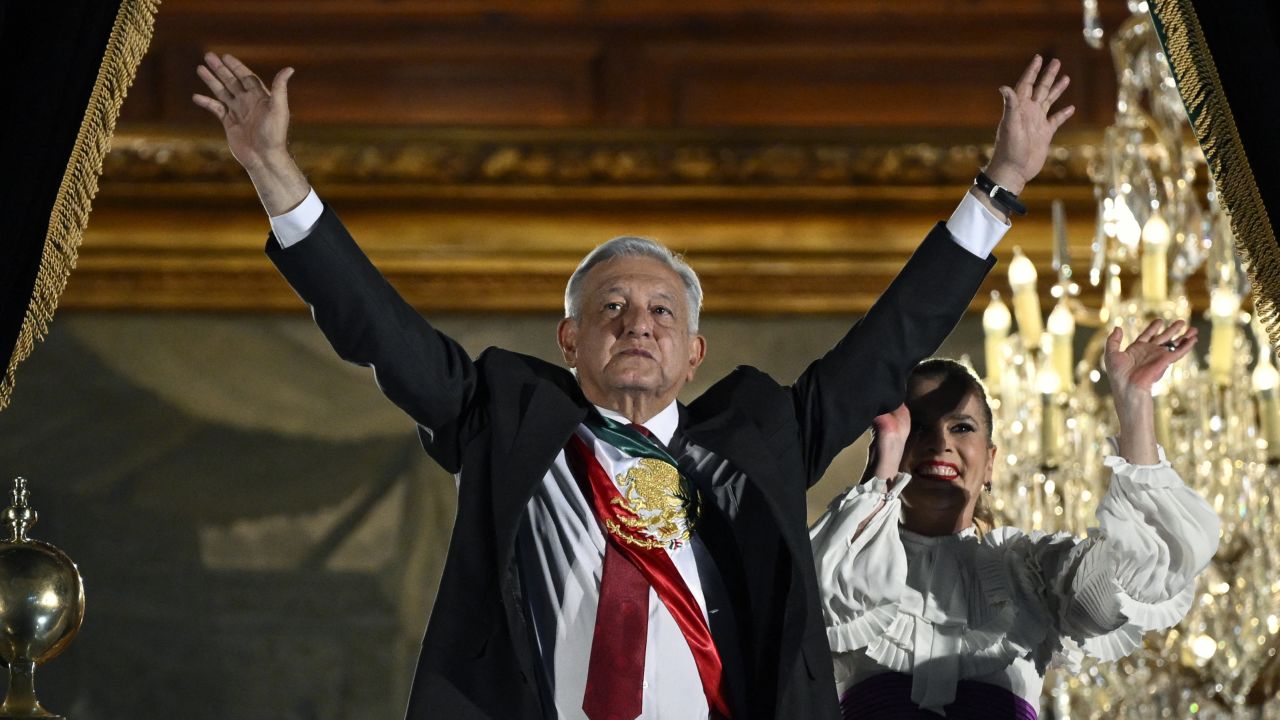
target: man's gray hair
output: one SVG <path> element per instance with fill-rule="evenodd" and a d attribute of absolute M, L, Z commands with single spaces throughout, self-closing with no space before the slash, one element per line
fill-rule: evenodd
<path fill-rule="evenodd" d="M 697 333 L 703 294 L 699 279 L 694 271 L 682 257 L 652 239 L 634 236 L 620 236 L 612 239 L 598 246 L 584 257 L 568 281 L 565 293 L 565 313 L 568 318 L 578 319 L 582 309 L 583 282 L 592 268 L 601 263 L 619 257 L 647 257 L 663 262 L 680 277 L 685 288 L 689 313 L 688 326 L 691 333 Z"/>

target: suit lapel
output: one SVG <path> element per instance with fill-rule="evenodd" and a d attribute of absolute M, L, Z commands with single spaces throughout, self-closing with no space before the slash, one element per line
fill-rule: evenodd
<path fill-rule="evenodd" d="M 513 443 L 502 464 L 495 464 L 493 471 L 497 476 L 492 500 L 500 559 L 504 566 L 511 561 L 520 517 L 533 493 L 536 484 L 542 480 L 575 429 L 586 417 L 588 405 L 575 388 L 564 388 L 541 379 L 520 386 L 519 417 Z"/>

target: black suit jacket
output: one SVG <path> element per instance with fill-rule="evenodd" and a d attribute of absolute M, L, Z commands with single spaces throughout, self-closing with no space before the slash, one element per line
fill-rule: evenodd
<path fill-rule="evenodd" d="M 425 450 L 448 471 L 459 474 L 458 512 L 437 599 L 426 632 L 408 707 L 408 719 L 543 718 L 534 650 L 515 555 L 517 529 L 528 499 L 590 407 L 569 371 L 532 357 L 491 347 L 473 360 L 457 343 L 438 331 L 403 301 L 361 252 L 330 208 L 306 240 L 285 250 L 269 239 L 268 255 L 312 310 L 316 321 L 341 358 L 373 367 L 381 390 L 417 422 Z M 909 368 L 935 350 L 957 322 L 995 260 L 981 260 L 957 245 L 940 222 L 875 305 L 836 346 L 787 387 L 752 367 L 739 367 L 684 408 L 673 447 L 680 456 L 692 445 L 732 463 L 735 487 L 713 487 L 710 478 L 692 476 L 708 499 L 698 531 L 726 581 L 737 625 L 732 648 L 723 647 L 736 718 L 835 718 L 839 716 L 807 530 L 805 491 L 819 479 L 833 458 L 868 427 L 872 418 L 902 402 Z M 717 642 L 728 635 L 713 622 Z"/>

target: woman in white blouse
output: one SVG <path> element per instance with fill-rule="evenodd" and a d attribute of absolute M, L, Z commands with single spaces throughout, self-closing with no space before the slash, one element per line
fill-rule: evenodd
<path fill-rule="evenodd" d="M 1207 503 L 1181 481 L 1155 442 L 1151 388 L 1170 365 L 1193 349 L 1197 330 L 1154 322 L 1123 351 L 1119 328 L 1107 339 L 1105 359 L 1120 427 L 1114 455 L 1104 459 L 1114 476 L 1096 511 L 1099 527 L 1084 538 L 999 527 L 979 533 L 973 520 L 991 486 L 997 448 L 992 443 L 992 416 L 981 385 L 964 367 L 950 360 L 927 360 L 912 372 L 905 406 L 876 419 L 870 479 L 837 497 L 811 530 L 828 637 L 832 650 L 844 717 L 871 720 L 936 717 L 1035 720 L 1045 669 L 1056 654 L 1082 651 L 1106 661 L 1122 657 L 1140 645 L 1143 633 L 1176 625 L 1192 603 L 1196 576 L 1217 552 L 1219 520 Z"/>

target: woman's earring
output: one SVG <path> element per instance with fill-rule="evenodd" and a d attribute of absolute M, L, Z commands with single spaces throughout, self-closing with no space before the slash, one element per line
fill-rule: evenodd
<path fill-rule="evenodd" d="M 986 494 L 990 495 L 992 491 L 992 487 L 991 483 L 986 483 L 983 485 L 983 489 Z"/>

